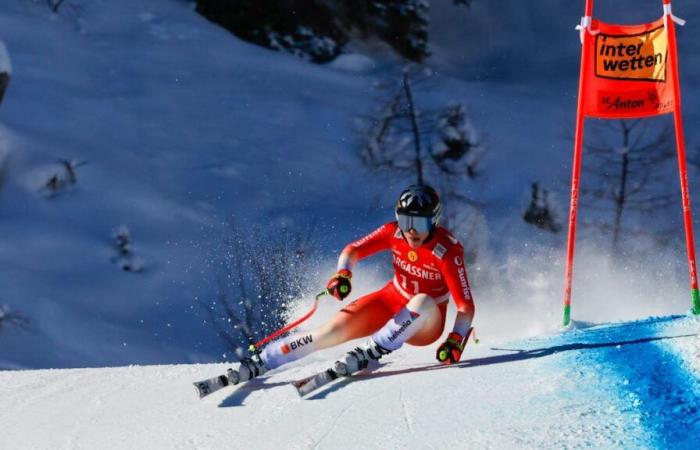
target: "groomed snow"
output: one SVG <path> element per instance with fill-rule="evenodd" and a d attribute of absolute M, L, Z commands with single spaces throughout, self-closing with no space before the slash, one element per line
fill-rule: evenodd
<path fill-rule="evenodd" d="M 340 380 L 306 399 L 300 399 L 289 382 L 321 369 L 344 351 L 343 347 L 326 351 L 240 387 L 228 387 L 200 401 L 191 382 L 224 373 L 227 364 L 140 366 L 113 368 L 0 372 L 0 395 L 2 399 L 0 447 L 11 449 L 102 449 L 205 449 L 254 447 L 262 449 L 359 448 L 468 448 L 491 449 L 520 448 L 635 448 L 692 449 L 700 432 L 700 379 L 694 366 L 683 361 L 686 348 L 700 346 L 700 320 L 681 316 L 627 323 L 605 324 L 540 338 L 492 346 L 487 337 L 478 344 L 470 344 L 462 362 L 449 368 L 434 363 L 432 348 L 404 348 L 386 357 L 378 369 L 350 380 Z"/>

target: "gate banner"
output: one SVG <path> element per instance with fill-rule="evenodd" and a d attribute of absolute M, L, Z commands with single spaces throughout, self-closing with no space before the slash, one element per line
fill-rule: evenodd
<path fill-rule="evenodd" d="M 583 112 L 585 116 L 601 118 L 634 118 L 651 116 L 674 112 L 674 100 L 673 79 L 668 62 L 668 35 L 662 19 L 643 25 L 611 25 L 592 19 L 590 30 L 592 35 L 586 42 L 585 54 L 589 62 L 585 80 L 586 94 L 583 99 Z"/>
<path fill-rule="evenodd" d="M 640 118 L 669 113 L 673 114 L 688 262 L 693 314 L 700 315 L 700 290 L 698 282 L 694 238 L 687 170 L 681 103 L 675 24 L 683 25 L 685 21 L 673 15 L 670 0 L 662 0 L 664 14 L 662 18 L 650 23 L 641 25 L 612 25 L 601 22 L 593 18 L 593 0 L 585 0 L 585 11 L 577 28 L 582 43 L 576 121 L 567 243 L 567 255 L 564 285 L 564 326 L 570 326 L 574 255 L 583 147 L 585 116 L 606 119 Z"/>

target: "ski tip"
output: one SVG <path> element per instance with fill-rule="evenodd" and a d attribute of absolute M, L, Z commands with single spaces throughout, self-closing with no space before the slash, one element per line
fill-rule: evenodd
<path fill-rule="evenodd" d="M 294 387 L 299 388 L 303 386 L 308 383 L 312 378 L 313 380 L 313 376 L 309 377 L 299 380 L 292 381 L 291 383 Z"/>
<path fill-rule="evenodd" d="M 324 371 L 303 379 L 291 382 L 296 388 L 298 395 L 302 398 L 338 378 L 340 376 L 332 369 L 328 369 Z"/>
<path fill-rule="evenodd" d="M 292 382 L 295 387 L 300 398 L 303 398 L 329 382 L 328 378 L 325 375 L 325 373 L 320 373 L 303 379 Z"/>
<path fill-rule="evenodd" d="M 299 397 L 302 397 L 307 393 L 304 388 L 315 377 L 311 376 L 300 380 L 292 381 L 292 383 L 291 383 L 295 388 Z"/>
<path fill-rule="evenodd" d="M 220 375 L 220 376 L 205 380 L 193 382 L 193 384 L 197 390 L 200 399 L 207 396 L 212 393 L 230 384 L 228 378 L 224 375 Z"/>
<path fill-rule="evenodd" d="M 298 388 L 297 391 L 298 396 L 303 399 L 311 390 L 306 390 L 302 387 L 303 388 Z"/>
<path fill-rule="evenodd" d="M 207 382 L 193 382 L 193 384 L 197 391 L 198 395 L 200 399 L 205 397 L 206 396 L 210 393 Z"/>

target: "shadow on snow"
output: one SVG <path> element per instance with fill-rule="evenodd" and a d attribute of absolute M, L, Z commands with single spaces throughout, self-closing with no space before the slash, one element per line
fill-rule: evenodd
<path fill-rule="evenodd" d="M 433 364 L 395 370 L 365 372 L 355 376 L 339 380 L 317 393 L 307 398 L 311 400 L 324 399 L 329 394 L 337 391 L 351 383 L 358 381 L 429 371 L 462 368 L 468 368 L 508 363 L 546 357 L 566 352 L 648 344 L 658 341 L 686 338 L 696 336 L 698 334 L 684 334 L 682 335 L 645 337 L 634 339 L 592 343 L 577 342 L 533 349 L 523 349 L 491 348 L 496 351 L 507 351 L 513 353 L 470 359 L 451 365 Z M 269 383 L 267 378 L 253 380 L 239 387 L 230 395 L 220 403 L 218 407 L 230 407 L 241 406 L 246 399 L 252 392 L 290 385 L 288 381 Z M 673 320 L 678 317 L 663 318 Z M 376 369 L 385 366 L 380 364 Z"/>
<path fill-rule="evenodd" d="M 529 350 L 515 349 L 492 348 L 492 350 L 514 352 L 510 354 L 471 359 L 450 365 L 434 364 L 403 369 L 364 373 L 333 384 L 317 394 L 313 395 L 308 399 L 323 399 L 329 394 L 338 390 L 352 382 L 420 372 L 460 368 L 468 368 L 521 361 L 549 356 L 564 352 L 582 350 L 597 349 L 602 348 L 644 344 L 662 340 L 686 338 L 695 336 L 698 334 L 686 334 L 674 336 L 661 336 L 600 343 L 573 343 Z"/>

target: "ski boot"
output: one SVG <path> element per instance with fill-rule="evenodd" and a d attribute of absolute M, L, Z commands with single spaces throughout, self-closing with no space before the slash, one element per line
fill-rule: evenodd
<path fill-rule="evenodd" d="M 252 357 L 241 359 L 240 365 L 237 371 L 230 368 L 227 371 L 227 377 L 230 384 L 235 385 L 241 382 L 248 381 L 261 375 L 268 371 L 258 354 Z"/>
<path fill-rule="evenodd" d="M 370 338 L 363 346 L 357 347 L 346 354 L 344 359 L 335 362 L 334 367 L 335 372 L 341 376 L 348 376 L 366 368 L 371 360 L 379 360 L 382 356 L 392 352 L 375 343 Z"/>

